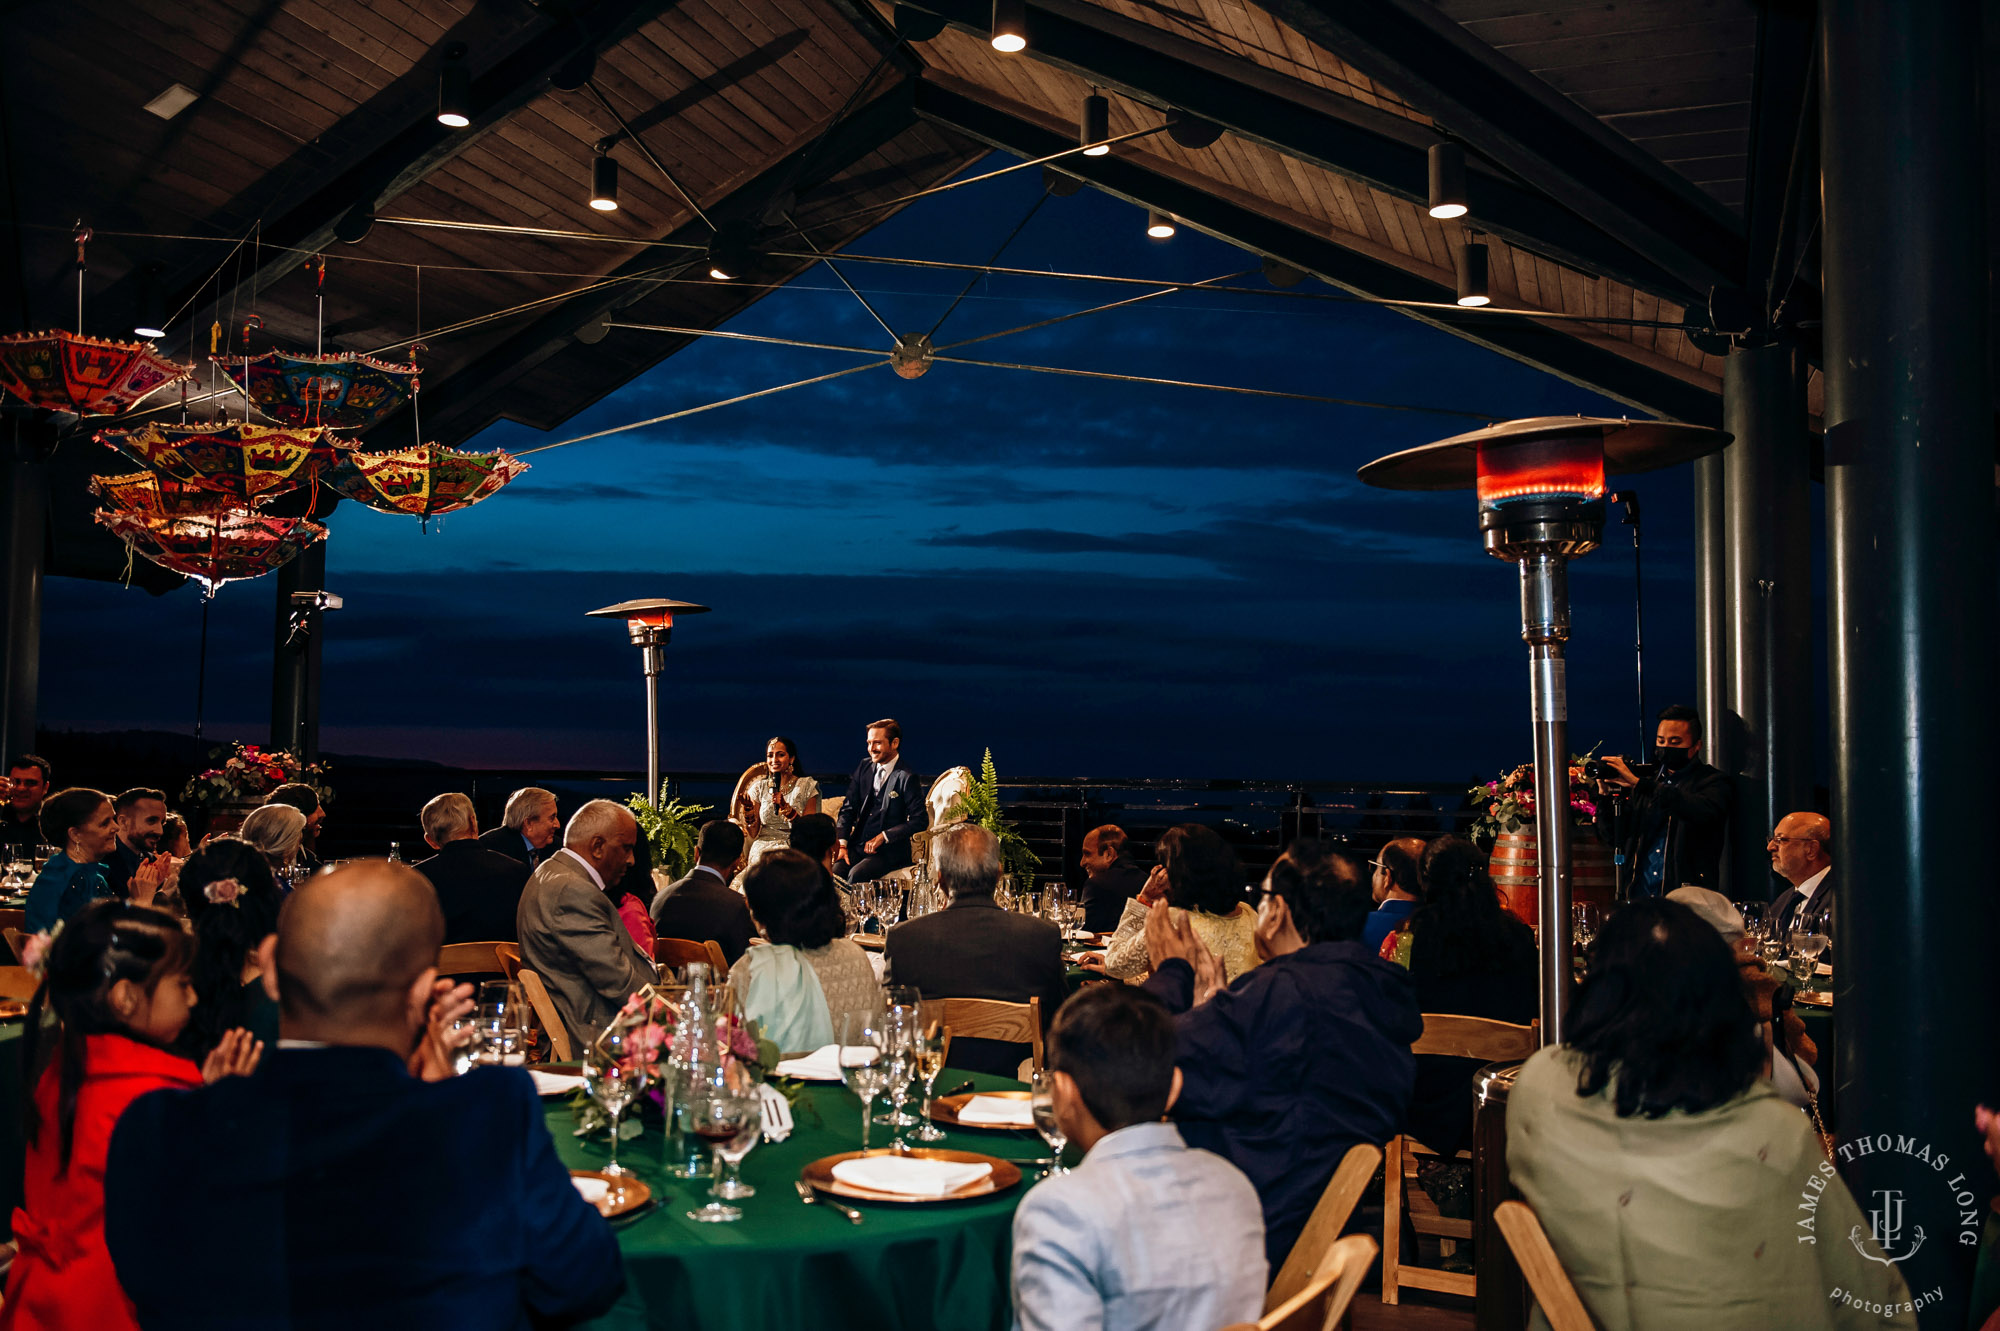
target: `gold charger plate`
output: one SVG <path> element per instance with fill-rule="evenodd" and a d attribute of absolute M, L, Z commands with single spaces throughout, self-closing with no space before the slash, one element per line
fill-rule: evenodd
<path fill-rule="evenodd" d="M 940 1097 L 931 1102 L 930 1117 L 937 1122 L 976 1131 L 1034 1131 L 1032 1125 L 1008 1125 L 984 1123 L 965 1123 L 958 1116 L 958 1112 L 977 1095 L 999 1099 L 1018 1100 L 1032 1103 L 1032 1092 L 1023 1091 L 991 1091 Z"/>
<path fill-rule="evenodd" d="M 608 1183 L 610 1190 L 603 1200 L 594 1205 L 606 1219 L 613 1219 L 636 1210 L 652 1201 L 652 1190 L 644 1181 L 632 1176 L 614 1176 L 599 1171 L 574 1169 L 569 1172 L 573 1178 L 592 1178 Z"/>
<path fill-rule="evenodd" d="M 916 1157 L 958 1163 L 982 1163 L 990 1166 L 991 1173 L 951 1193 L 938 1197 L 923 1197 L 881 1192 L 858 1187 L 835 1178 L 832 1172 L 834 1166 L 847 1160 L 891 1154 L 888 1148 L 854 1151 L 827 1156 L 806 1164 L 800 1178 L 816 1191 L 846 1199 L 909 1205 L 925 1205 L 954 1202 L 993 1195 L 1016 1186 L 1021 1180 L 1021 1170 L 1012 1162 L 979 1153 L 939 1148 L 912 1148 L 906 1154 Z"/>
<path fill-rule="evenodd" d="M 15 1000 L 0 1001 L 0 1021 L 11 1020 L 25 1017 L 29 1006 L 27 1002 Z"/>

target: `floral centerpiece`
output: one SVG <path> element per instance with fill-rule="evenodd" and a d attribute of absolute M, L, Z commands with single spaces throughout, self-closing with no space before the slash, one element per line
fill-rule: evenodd
<path fill-rule="evenodd" d="M 994 834 L 999 841 L 1003 872 L 1014 875 L 1017 883 L 1029 883 L 1041 863 L 1011 820 L 1001 813 L 997 772 L 990 749 L 985 750 L 980 774 L 970 787 L 955 800 L 945 816 L 944 823 L 967 821 L 985 828 Z"/>
<path fill-rule="evenodd" d="M 333 790 L 324 782 L 329 766 L 321 762 L 306 764 L 289 752 L 236 743 L 227 748 L 213 749 L 209 756 L 212 766 L 190 778 L 181 795 L 182 804 L 211 809 L 240 804 L 259 804 L 278 786 L 290 783 L 302 783 L 313 787 L 323 806 L 333 802 Z"/>
<path fill-rule="evenodd" d="M 1526 763 L 1492 781 L 1471 787 L 1468 795 L 1485 810 L 1472 824 L 1471 835 L 1476 844 L 1488 848 L 1503 834 L 1532 829 L 1535 817 L 1535 766 Z M 1568 769 L 1569 806 L 1574 825 L 1583 826 L 1596 817 L 1597 809 L 1592 788 L 1585 775 L 1584 764 L 1592 755 L 1572 756 Z"/>
<path fill-rule="evenodd" d="M 661 1085 L 681 1017 L 676 999 L 656 986 L 648 986 L 631 995 L 605 1030 L 631 1034 L 630 1051 L 618 1060 L 628 1073 L 648 1087 L 644 1095 L 657 1108 L 663 1103 Z M 734 1014 L 717 1018 L 715 1034 L 732 1081 L 746 1087 L 764 1081 L 781 1056 L 775 1043 L 763 1037 L 759 1023 Z M 605 1130 L 609 1118 L 584 1089 L 577 1090 L 570 1105 L 577 1122 L 576 1135 L 585 1136 Z M 620 1140 L 639 1136 L 642 1123 L 635 1117 L 620 1123 Z"/>

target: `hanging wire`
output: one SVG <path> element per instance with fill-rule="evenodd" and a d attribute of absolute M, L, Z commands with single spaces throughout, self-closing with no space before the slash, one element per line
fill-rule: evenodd
<path fill-rule="evenodd" d="M 809 246 L 820 262 L 824 264 L 875 320 L 889 336 L 892 342 L 897 340 L 898 334 L 853 285 L 833 262 L 803 230 L 798 229 L 799 237 Z M 797 228 L 796 222 L 788 212 L 784 219 Z"/>
<path fill-rule="evenodd" d="M 888 358 L 884 357 L 875 361 L 825 374 L 740 395 L 726 399 L 550 444 L 515 452 L 514 456 L 519 457 L 663 423 L 732 405 L 813 385 L 889 364 Z"/>
<path fill-rule="evenodd" d="M 1424 405 L 1394 403 L 1198 382 L 1148 376 L 1022 363 L 985 361 L 936 354 L 934 362 L 1035 372 L 1129 383 L 1197 389 L 1243 395 L 1423 414 L 1463 417 L 1491 422 L 1504 419 L 1498 415 Z"/>
<path fill-rule="evenodd" d="M 1050 195 L 1045 191 L 1039 195 L 1020 220 L 994 250 L 988 261 L 988 267 L 995 263 L 1039 211 Z M 976 285 L 988 276 L 984 273 L 979 273 L 970 278 L 928 331 L 925 337 L 934 337 L 944 323 Z"/>
<path fill-rule="evenodd" d="M 982 342 L 1048 327 L 1082 317 L 1132 305 L 1184 290 L 1201 288 L 1247 275 L 1250 269 L 1190 284 L 1173 284 L 1143 294 L 1030 323 L 965 339 L 936 349 L 942 351 L 952 350 Z"/>
<path fill-rule="evenodd" d="M 586 80 L 584 87 L 616 124 L 621 132 L 629 139 L 700 221 L 712 231 L 716 230 L 715 224 L 704 211 L 699 203 L 629 125 L 592 81 Z"/>

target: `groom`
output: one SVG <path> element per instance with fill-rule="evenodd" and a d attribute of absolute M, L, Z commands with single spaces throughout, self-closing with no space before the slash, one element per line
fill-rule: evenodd
<path fill-rule="evenodd" d="M 854 771 L 837 818 L 839 858 L 849 864 L 845 877 L 851 882 L 872 881 L 911 863 L 910 837 L 926 825 L 927 811 L 914 774 L 900 762 L 900 726 L 892 718 L 870 723 L 865 734 L 868 757 Z"/>

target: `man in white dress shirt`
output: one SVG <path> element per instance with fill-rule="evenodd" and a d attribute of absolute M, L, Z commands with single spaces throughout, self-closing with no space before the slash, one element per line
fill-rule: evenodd
<path fill-rule="evenodd" d="M 1834 905 L 1830 843 L 1832 832 L 1829 819 L 1813 812 L 1794 812 L 1781 819 L 1767 843 L 1773 870 L 1793 885 L 1774 901 L 1771 912 L 1775 936 L 1783 938 L 1790 932 L 1795 922 Z"/>
<path fill-rule="evenodd" d="M 866 730 L 867 759 L 856 767 L 837 817 L 840 859 L 848 866 L 846 877 L 855 882 L 876 880 L 911 863 L 911 837 L 927 825 L 928 814 L 914 774 L 901 761 L 901 726 L 892 718 L 871 723 Z"/>

